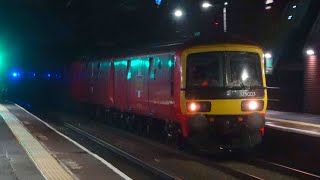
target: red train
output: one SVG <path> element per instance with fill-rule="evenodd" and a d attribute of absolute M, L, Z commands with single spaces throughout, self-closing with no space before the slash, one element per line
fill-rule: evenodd
<path fill-rule="evenodd" d="M 251 42 L 222 38 L 220 39 L 199 39 L 149 48 L 136 51 L 128 51 L 111 56 L 103 56 L 92 59 L 86 59 L 73 63 L 70 71 L 71 95 L 76 101 L 94 105 L 99 109 L 105 109 L 108 115 L 112 114 L 114 124 L 120 122 L 126 126 L 136 127 L 141 126 L 147 131 L 157 126 L 157 129 L 161 129 L 170 137 L 177 137 L 190 140 L 201 138 L 206 138 L 216 142 L 220 145 L 225 145 L 229 147 L 250 147 L 260 143 L 263 134 L 267 101 L 266 83 L 264 69 L 263 52 L 261 48 Z M 141 120 L 135 117 L 146 117 Z"/>

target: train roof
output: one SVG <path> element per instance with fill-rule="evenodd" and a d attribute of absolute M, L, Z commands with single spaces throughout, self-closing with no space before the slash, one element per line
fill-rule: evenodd
<path fill-rule="evenodd" d="M 97 58 L 118 58 L 131 56 L 148 54 L 161 53 L 166 52 L 175 51 L 179 49 L 184 49 L 188 47 L 200 45 L 224 44 L 226 43 L 237 44 L 242 44 L 256 46 L 260 47 L 258 44 L 246 39 L 242 38 L 238 36 L 226 33 L 216 34 L 200 36 L 189 38 L 163 43 L 157 43 L 149 44 L 135 48 L 119 49 L 104 49 L 99 52 L 95 52 L 93 56 Z"/>

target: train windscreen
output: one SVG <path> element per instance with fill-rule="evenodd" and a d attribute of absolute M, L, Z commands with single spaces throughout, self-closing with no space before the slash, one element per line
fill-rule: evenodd
<path fill-rule="evenodd" d="M 199 87 L 203 86 L 214 87 L 223 87 L 224 83 L 223 66 L 223 53 L 217 52 L 206 52 L 204 53 L 197 53 L 191 54 L 188 56 L 187 65 L 187 75 L 188 87 Z"/>
<path fill-rule="evenodd" d="M 227 84 L 226 82 L 227 87 L 258 87 L 262 86 L 262 76 L 260 63 L 258 54 L 249 52 L 228 52 L 226 54 L 227 72 Z"/>
<path fill-rule="evenodd" d="M 259 56 L 257 53 L 245 52 L 204 52 L 202 53 L 195 53 L 188 55 L 187 60 L 187 88 L 199 88 L 203 87 L 214 88 L 232 88 L 240 89 L 258 87 L 262 87 L 262 78 L 260 62 Z"/>

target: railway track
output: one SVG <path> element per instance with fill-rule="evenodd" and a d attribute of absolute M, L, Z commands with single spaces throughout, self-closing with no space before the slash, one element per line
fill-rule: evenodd
<path fill-rule="evenodd" d="M 106 142 L 83 130 L 71 124 L 65 122 L 64 125 L 67 128 L 87 138 L 103 147 L 107 150 L 112 152 L 124 158 L 138 166 L 150 172 L 160 179 L 181 179 L 178 174 L 171 174 L 163 170 L 151 165 L 116 147 L 111 144 Z M 203 158 L 195 157 L 187 155 L 190 159 L 201 162 L 211 167 L 229 175 L 239 179 L 255 180 L 259 180 L 266 179 L 256 173 L 241 169 L 242 168 L 233 168 L 228 166 L 221 163 L 215 162 L 211 160 L 207 160 Z M 260 159 L 253 160 L 247 163 L 252 164 L 258 165 L 265 168 L 279 172 L 284 173 L 287 175 L 301 179 L 320 179 L 320 176 L 299 170 L 275 163 Z"/>
<path fill-rule="evenodd" d="M 94 143 L 100 146 L 104 149 L 120 156 L 146 171 L 153 174 L 160 179 L 184 179 L 179 177 L 179 174 L 168 173 L 165 169 L 161 169 L 149 164 L 134 156 L 116 147 L 111 144 L 104 141 L 98 138 L 94 135 L 89 133 L 84 130 L 62 120 L 60 124 L 79 135 L 88 139 Z M 188 158 L 191 160 L 197 161 L 220 171 L 233 177 L 240 179 L 270 179 L 263 175 L 261 175 L 257 172 L 253 171 L 249 171 L 245 168 L 237 168 L 226 165 L 222 162 L 216 162 L 216 160 L 204 157 L 195 156 L 185 152 L 180 154 L 185 154 L 183 156 Z M 261 168 L 270 170 L 274 173 L 278 172 L 281 174 L 287 175 L 287 177 L 291 177 L 295 179 L 320 179 L 320 175 L 315 174 L 307 172 L 306 171 L 291 167 L 281 164 L 273 162 L 263 159 L 252 159 L 248 160 L 239 160 L 243 164 L 252 165 Z M 271 179 L 277 179 L 276 177 Z"/>
<path fill-rule="evenodd" d="M 108 150 L 124 158 L 138 166 L 150 172 L 161 179 L 170 180 L 178 180 L 181 178 L 176 177 L 165 172 L 155 167 L 148 164 L 137 158 L 106 142 L 82 130 L 70 124 L 65 122 L 64 125 L 66 127 L 72 130 L 80 135 L 85 137 L 98 144 Z"/>
<path fill-rule="evenodd" d="M 266 160 L 262 159 L 255 159 L 253 163 L 254 164 L 270 169 L 275 170 L 273 171 L 277 171 L 290 175 L 292 175 L 301 179 L 320 179 L 320 175 L 318 175 L 301 170 L 284 165 Z"/>
<path fill-rule="evenodd" d="M 98 145 L 107 151 L 109 151 L 121 157 L 142 169 L 147 172 L 153 174 L 155 178 L 162 179 L 184 179 L 179 176 L 179 173 L 175 174 L 168 172 L 164 169 L 159 168 L 147 163 L 131 154 L 122 150 L 107 142 L 99 138 L 94 135 L 89 133 L 82 129 L 64 121 L 61 121 L 61 125 L 79 135 L 88 139 L 93 143 Z M 250 171 L 246 168 L 238 168 L 235 165 L 231 166 L 224 162 L 218 162 L 214 159 L 192 155 L 190 153 L 180 152 L 181 157 L 191 160 L 191 161 L 200 162 L 205 165 L 238 179 L 248 179 L 253 180 L 270 179 L 254 171 Z M 280 164 L 266 160 L 262 159 L 252 159 L 254 160 L 243 161 L 239 161 L 243 164 L 252 165 L 257 167 L 267 169 L 273 172 L 278 172 L 297 179 L 320 179 L 319 175 L 314 174 Z"/>

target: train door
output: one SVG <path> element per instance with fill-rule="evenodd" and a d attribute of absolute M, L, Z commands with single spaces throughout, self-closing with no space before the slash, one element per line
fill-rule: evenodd
<path fill-rule="evenodd" d="M 99 90 L 99 94 L 97 98 L 99 104 L 105 106 L 107 101 L 107 83 L 108 77 L 107 79 L 108 69 L 108 62 L 104 61 L 100 63 L 100 70 L 99 70 L 97 83 Z"/>
<path fill-rule="evenodd" d="M 133 102 L 131 97 L 134 96 L 134 90 L 132 84 L 132 75 L 133 71 L 131 65 L 131 60 L 128 60 L 127 62 L 126 79 L 126 85 L 127 85 L 125 90 L 126 102 L 127 102 L 126 111 L 130 112 L 133 111 L 134 102 Z"/>
<path fill-rule="evenodd" d="M 128 103 L 128 109 L 133 112 L 139 114 L 147 115 L 149 113 L 148 98 L 147 80 L 149 67 L 149 59 L 145 57 L 141 57 L 137 58 L 133 58 L 130 62 L 130 65 L 127 76 L 128 88 L 127 87 Z"/>
<path fill-rule="evenodd" d="M 99 104 L 100 87 L 99 86 L 100 73 L 101 63 L 99 62 L 93 62 L 92 65 L 92 74 L 90 82 L 91 84 L 91 102 L 93 102 L 95 104 Z"/>
<path fill-rule="evenodd" d="M 114 88 L 114 94 L 115 108 L 118 110 L 122 111 L 126 111 L 127 109 L 127 79 L 126 81 L 127 75 L 127 60 L 119 60 L 114 62 Z"/>
<path fill-rule="evenodd" d="M 92 62 L 90 62 L 86 65 L 88 65 L 87 68 L 87 79 L 88 87 L 87 96 L 87 100 L 90 102 L 92 102 L 93 98 L 94 88 L 94 69 L 93 67 L 94 63 Z"/>
<path fill-rule="evenodd" d="M 109 61 L 107 62 L 106 63 L 106 75 L 105 73 L 106 78 L 106 82 L 105 86 L 106 92 L 106 105 L 109 109 L 109 107 L 113 107 L 114 103 L 114 63 L 110 61 Z"/>
<path fill-rule="evenodd" d="M 86 101 L 87 93 L 86 95 L 87 85 L 86 78 L 87 78 L 86 74 L 87 68 L 86 63 L 83 63 L 82 61 L 81 66 L 81 70 L 78 77 L 79 77 L 79 82 L 80 86 L 79 90 L 80 96 L 79 94 L 80 98 L 80 102 L 84 102 Z"/>

